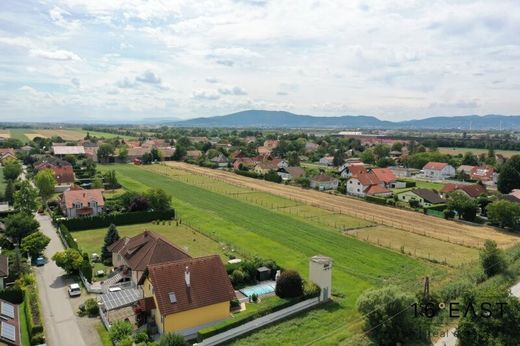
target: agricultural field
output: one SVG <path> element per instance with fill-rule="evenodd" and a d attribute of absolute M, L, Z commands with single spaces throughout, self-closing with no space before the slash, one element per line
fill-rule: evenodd
<path fill-rule="evenodd" d="M 6 138 L 10 138 L 10 131 L 6 129 L 0 129 L 0 137 Z"/>
<path fill-rule="evenodd" d="M 475 155 L 479 155 L 483 153 L 485 154 L 489 153 L 487 149 L 475 148 L 470 148 L 450 147 L 440 147 L 439 150 L 442 154 L 459 155 L 465 155 L 463 154 L 469 151 L 473 153 Z M 506 159 L 514 155 L 520 155 L 520 151 L 506 150 L 495 150 L 495 153 L 503 155 Z"/>
<path fill-rule="evenodd" d="M 59 136 L 66 140 L 76 141 L 83 139 L 87 135 L 87 131 L 77 128 L 58 128 L 54 129 L 32 128 L 10 128 L 12 129 L 0 130 L 9 134 L 11 138 L 16 138 L 24 142 L 32 140 L 36 137 L 49 138 L 53 136 Z M 134 137 L 95 131 L 88 131 L 91 136 L 103 137 L 108 139 L 118 137 L 125 139 L 131 139 Z M 2 132 L 0 132 L 0 136 L 2 136 Z"/>
<path fill-rule="evenodd" d="M 217 242 L 198 232 L 190 228 L 175 221 L 168 221 L 157 224 L 149 223 L 120 226 L 117 227 L 120 237 L 132 237 L 146 230 L 155 232 L 161 235 L 172 243 L 192 256 L 197 257 L 213 254 L 218 254 L 225 259 L 223 246 Z M 100 254 L 107 228 L 71 232 L 81 249 L 89 254 L 96 253 Z M 106 271 L 106 267 L 100 263 L 96 263 L 94 269 L 96 271 L 101 269 Z"/>
<path fill-rule="evenodd" d="M 19 140 L 23 142 L 29 141 L 29 138 L 24 134 L 30 132 L 33 130 L 26 128 L 11 128 L 6 130 L 9 130 L 10 138 L 14 138 Z"/>
<path fill-rule="evenodd" d="M 439 282 L 446 279 L 448 268 L 404 255 L 396 251 L 391 251 L 345 235 L 336 228 L 316 222 L 310 222 L 294 214 L 282 212 L 281 204 L 295 203 L 291 200 L 274 196 L 269 201 L 262 199 L 263 206 L 252 200 L 239 200 L 239 192 L 231 192 L 230 186 L 243 189 L 243 193 L 250 194 L 250 189 L 206 176 L 205 180 L 198 177 L 191 182 L 189 177 L 174 168 L 169 176 L 162 166 L 109 165 L 99 166 L 101 170 L 116 169 L 119 181 L 127 190 L 144 191 L 150 187 L 160 187 L 172 196 L 172 204 L 176 209 L 183 225 L 188 225 L 215 239 L 244 256 L 256 255 L 277 261 L 282 267 L 296 269 L 306 278 L 308 274 L 308 258 L 316 254 L 329 255 L 334 258 L 333 288 L 334 302 L 323 307 L 303 314 L 295 318 L 265 329 L 261 332 L 240 340 L 240 344 L 268 345 L 275 343 L 293 343 L 291 331 L 298 330 L 299 342 L 313 342 L 317 336 L 323 336 L 319 344 L 331 344 L 346 343 L 359 333 L 361 319 L 355 308 L 356 298 L 367 288 L 391 284 L 400 285 L 403 289 L 415 291 L 420 289 L 422 277 L 426 275 L 435 276 Z M 213 192 L 211 185 L 217 185 L 218 189 Z M 352 217 L 351 222 L 357 219 Z"/>
<path fill-rule="evenodd" d="M 370 242 L 379 246 L 390 248 L 413 256 L 448 264 L 453 266 L 457 266 L 473 260 L 477 260 L 479 253 L 477 249 L 463 246 L 446 242 L 441 242 L 437 239 L 392 228 L 382 228 L 378 226 L 356 230 L 348 233 L 358 239 Z"/>
<path fill-rule="evenodd" d="M 2 194 L 2 196 L 5 191 L 6 183 L 6 181 L 4 179 L 3 172 L 3 168 L 4 167 L 0 166 L 0 194 Z"/>

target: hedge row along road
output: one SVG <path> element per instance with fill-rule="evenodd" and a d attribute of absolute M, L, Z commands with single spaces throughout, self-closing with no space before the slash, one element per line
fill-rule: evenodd
<path fill-rule="evenodd" d="M 176 162 L 167 162 L 166 165 L 198 174 L 209 176 L 236 185 L 270 193 L 303 202 L 330 210 L 340 211 L 345 214 L 382 224 L 388 226 L 442 240 L 473 247 L 481 247 L 486 239 L 493 239 L 502 247 L 508 247 L 519 241 L 520 237 L 514 234 L 503 232 L 487 226 L 476 226 L 442 219 L 407 210 L 384 206 L 366 202 L 359 199 L 347 196 L 338 196 L 313 190 L 269 182 L 245 177 L 229 172 L 205 168 L 189 164 Z M 150 166 L 144 169 L 155 170 L 154 166 Z"/>

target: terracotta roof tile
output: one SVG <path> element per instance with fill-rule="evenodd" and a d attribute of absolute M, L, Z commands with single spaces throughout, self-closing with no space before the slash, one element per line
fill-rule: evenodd
<path fill-rule="evenodd" d="M 422 168 L 424 169 L 437 170 L 441 170 L 449 165 L 447 163 L 439 162 L 429 162 Z"/>
<path fill-rule="evenodd" d="M 84 206 L 88 206 L 88 203 L 93 200 L 97 202 L 98 206 L 104 206 L 104 199 L 102 193 L 105 190 L 101 189 L 94 189 L 86 190 L 83 189 L 79 190 L 70 190 L 63 192 L 63 200 L 65 204 L 66 208 L 72 208 L 74 202 L 81 202 Z"/>
<path fill-rule="evenodd" d="M 373 168 L 372 171 L 377 177 L 377 178 L 385 183 L 390 183 L 396 181 L 396 177 L 392 170 L 391 170 L 387 168 Z"/>

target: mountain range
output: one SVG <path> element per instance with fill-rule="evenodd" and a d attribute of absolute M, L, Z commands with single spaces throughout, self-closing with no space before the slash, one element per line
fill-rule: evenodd
<path fill-rule="evenodd" d="M 490 115 L 440 116 L 404 121 L 391 121 L 381 120 L 373 116 L 357 115 L 331 116 L 321 116 L 301 115 L 283 111 L 253 110 L 248 110 L 226 115 L 196 118 L 187 120 L 175 121 L 169 121 L 168 124 L 183 127 L 213 127 L 236 128 L 338 128 L 361 129 L 453 129 L 476 130 L 520 130 L 520 116 Z"/>

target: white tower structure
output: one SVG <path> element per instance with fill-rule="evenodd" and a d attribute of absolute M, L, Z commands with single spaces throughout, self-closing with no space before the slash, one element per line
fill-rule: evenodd
<path fill-rule="evenodd" d="M 322 301 L 326 301 L 331 298 L 332 286 L 332 260 L 330 257 L 322 256 L 312 256 L 309 262 L 309 277 L 310 281 L 316 284 L 321 289 L 320 300 Z"/>

